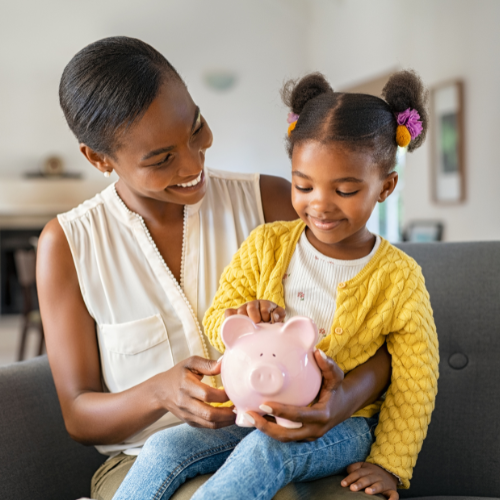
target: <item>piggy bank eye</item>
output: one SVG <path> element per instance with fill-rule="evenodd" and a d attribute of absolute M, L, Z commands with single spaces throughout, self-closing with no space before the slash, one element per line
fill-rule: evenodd
<path fill-rule="evenodd" d="M 273 357 L 276 357 L 275 353 L 274 355 L 273 353 Z"/>
<path fill-rule="evenodd" d="M 260 355 L 262 358 L 263 354 L 263 353 L 261 353 Z"/>

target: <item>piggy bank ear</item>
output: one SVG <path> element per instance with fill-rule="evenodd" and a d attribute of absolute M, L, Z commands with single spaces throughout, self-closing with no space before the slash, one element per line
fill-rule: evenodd
<path fill-rule="evenodd" d="M 254 332 L 256 330 L 256 326 L 249 317 L 242 315 L 234 315 L 227 318 L 222 325 L 221 330 L 221 336 L 224 343 L 227 348 L 231 348 L 233 346 L 237 339 L 246 334 Z"/>
<path fill-rule="evenodd" d="M 307 350 L 308 350 L 315 346 L 318 340 L 318 331 L 314 322 L 309 318 L 300 316 L 296 316 L 291 319 L 285 324 L 281 330 L 282 333 L 287 336 L 292 336 Z"/>

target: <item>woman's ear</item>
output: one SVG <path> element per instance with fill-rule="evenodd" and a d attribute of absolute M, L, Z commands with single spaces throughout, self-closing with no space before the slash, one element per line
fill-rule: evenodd
<path fill-rule="evenodd" d="M 102 173 L 108 172 L 112 172 L 114 168 L 110 163 L 107 157 L 101 154 L 96 152 L 85 144 L 82 143 L 78 146 L 81 152 L 90 163 Z"/>
<path fill-rule="evenodd" d="M 384 202 L 393 192 L 397 185 L 398 181 L 398 172 L 392 172 L 387 175 L 383 182 L 382 187 L 379 197 L 377 201 L 380 203 Z"/>

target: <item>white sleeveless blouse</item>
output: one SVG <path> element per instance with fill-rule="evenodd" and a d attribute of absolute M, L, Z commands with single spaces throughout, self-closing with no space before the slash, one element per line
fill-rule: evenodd
<path fill-rule="evenodd" d="M 253 229 L 264 222 L 258 174 L 237 174 L 206 169 L 207 192 L 199 203 L 185 207 L 183 253 L 180 285 L 176 280 L 164 262 L 141 216 L 130 211 L 116 193 L 114 185 L 69 212 L 57 216 L 65 233 L 73 256 L 82 295 L 89 313 L 95 321 L 105 390 L 112 392 L 124 391 L 168 369 L 192 354 L 216 360 L 220 355 L 209 343 L 202 331 L 202 319 L 218 288 L 220 275 L 242 243 Z M 112 455 L 122 451 L 128 454 L 137 454 L 148 437 L 158 430 L 181 423 L 173 414 L 167 413 L 156 422 L 120 444 L 96 446 L 101 453 Z M 204 381 L 213 385 L 217 382 L 211 378 Z"/>

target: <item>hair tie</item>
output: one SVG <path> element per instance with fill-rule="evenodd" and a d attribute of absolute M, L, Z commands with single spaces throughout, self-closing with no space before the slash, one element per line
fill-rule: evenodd
<path fill-rule="evenodd" d="M 288 132 L 288 136 L 290 136 L 291 132 L 294 130 L 298 119 L 299 119 L 299 115 L 292 112 L 291 111 L 288 115 L 287 122 L 289 123 Z"/>
<path fill-rule="evenodd" d="M 422 121 L 420 120 L 420 116 L 417 110 L 409 108 L 402 112 L 398 113 L 396 117 L 398 125 L 396 135 L 396 141 L 399 147 L 407 147 L 410 143 L 413 140 L 421 134 L 423 130 Z"/>

